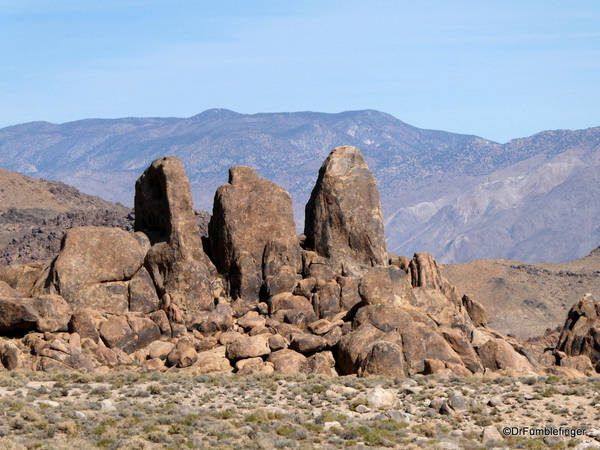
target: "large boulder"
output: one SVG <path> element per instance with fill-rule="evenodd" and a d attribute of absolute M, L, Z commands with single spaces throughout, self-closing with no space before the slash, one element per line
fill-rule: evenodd
<path fill-rule="evenodd" d="M 59 295 L 45 295 L 30 299 L 24 299 L 23 302 L 29 304 L 36 311 L 40 318 L 37 323 L 37 330 L 41 332 L 45 332 L 68 331 L 68 325 L 72 316 L 72 310 L 69 304 Z"/>
<path fill-rule="evenodd" d="M 374 176 L 360 151 L 352 146 L 335 147 L 321 167 L 317 181 L 306 207 L 305 222 L 306 247 L 330 259 L 335 271 L 347 273 L 360 273 L 362 266 L 388 265 L 388 260 L 380 200 Z"/>
<path fill-rule="evenodd" d="M 12 264 L 4 266 L 0 266 L 0 280 L 6 282 L 10 287 L 18 292 L 20 296 L 27 297 L 31 297 L 35 282 L 36 282 L 46 263 L 38 262 L 33 262 L 26 264 Z"/>
<path fill-rule="evenodd" d="M 109 313 L 120 314 L 128 309 L 128 282 L 123 280 L 129 280 L 143 265 L 145 252 L 132 234 L 117 228 L 85 226 L 70 229 L 65 234 L 60 252 L 46 272 L 42 272 L 33 290 L 34 295 L 53 294 L 61 295 L 74 309 L 81 307 L 91 307 Z"/>
<path fill-rule="evenodd" d="M 268 180 L 259 177 L 253 168 L 246 166 L 234 166 L 229 169 L 229 182 L 219 187 L 215 195 L 212 217 L 209 226 L 209 245 L 212 258 L 219 272 L 225 275 L 229 283 L 229 292 L 234 299 L 241 298 L 251 301 L 258 301 L 263 278 L 263 257 L 267 265 L 266 276 L 274 275 L 279 265 L 299 266 L 299 247 L 296 240 L 296 228 L 293 216 L 292 198 L 286 190 Z M 266 256 L 265 249 L 271 241 Z"/>
<path fill-rule="evenodd" d="M 144 232 L 149 238 L 152 245 L 146 255 L 145 266 L 153 279 L 160 297 L 169 293 L 172 302 L 182 310 L 185 320 L 200 311 L 209 310 L 214 306 L 211 283 L 215 270 L 202 248 L 200 232 L 194 214 L 189 181 L 180 160 L 172 156 L 156 159 L 136 182 L 135 201 L 135 230 Z M 146 311 L 152 307 L 146 304 L 146 306 L 136 306 L 138 310 Z"/>
<path fill-rule="evenodd" d="M 20 331 L 27 331 L 35 329 L 37 324 L 40 319 L 39 315 L 32 305 L 23 303 L 21 298 L 0 298 L 0 333 Z"/>
<path fill-rule="evenodd" d="M 559 352 L 563 352 L 568 357 L 573 357 L 581 355 L 588 356 L 592 363 L 596 366 L 596 371 L 600 366 L 600 305 L 591 294 L 586 294 L 581 300 L 574 304 L 568 314 L 567 319 L 560 335 L 556 348 Z"/>

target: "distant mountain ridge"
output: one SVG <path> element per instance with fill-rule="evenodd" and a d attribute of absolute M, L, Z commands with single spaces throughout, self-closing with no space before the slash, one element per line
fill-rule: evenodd
<path fill-rule="evenodd" d="M 416 251 L 430 251 L 441 263 L 462 262 L 480 258 L 507 258 L 525 261 L 564 261 L 584 256 L 600 244 L 600 178 L 600 128 L 574 131 L 563 130 L 549 131 L 501 144 L 473 136 L 416 128 L 381 112 L 370 110 L 331 114 L 308 112 L 245 115 L 222 109 L 213 109 L 189 118 L 151 118 L 89 119 L 57 125 L 44 122 L 29 123 L 0 129 L 0 167 L 33 176 L 63 181 L 85 192 L 128 205 L 133 203 L 132 186 L 143 170 L 152 160 L 165 155 L 175 155 L 183 161 L 192 185 L 196 208 L 210 211 L 215 189 L 227 181 L 227 170 L 231 165 L 242 164 L 255 167 L 259 174 L 285 187 L 293 195 L 296 220 L 301 231 L 304 206 L 314 185 L 317 169 L 332 148 L 341 145 L 354 145 L 363 152 L 378 181 L 385 216 L 389 251 L 410 255 Z"/>

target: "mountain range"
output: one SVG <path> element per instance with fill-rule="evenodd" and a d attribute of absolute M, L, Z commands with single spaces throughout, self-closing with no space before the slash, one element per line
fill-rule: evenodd
<path fill-rule="evenodd" d="M 89 119 L 61 124 L 34 122 L 0 129 L 0 167 L 35 177 L 61 181 L 90 194 L 129 206 L 133 204 L 133 184 L 152 160 L 165 155 L 174 155 L 182 160 L 190 179 L 196 208 L 211 211 L 215 189 L 227 181 L 228 167 L 239 164 L 254 166 L 262 177 L 268 178 L 289 190 L 294 200 L 295 218 L 301 233 L 305 204 L 314 185 L 319 165 L 333 147 L 352 144 L 362 150 L 377 179 L 384 213 L 389 252 L 411 255 L 417 251 L 428 251 L 441 262 L 454 263 L 483 258 L 516 259 L 527 262 L 561 262 L 583 257 L 600 244 L 600 127 L 577 131 L 555 130 L 501 144 L 475 136 L 416 128 L 382 112 L 370 110 L 331 114 L 308 112 L 246 115 L 215 108 L 189 118 L 149 118 Z"/>

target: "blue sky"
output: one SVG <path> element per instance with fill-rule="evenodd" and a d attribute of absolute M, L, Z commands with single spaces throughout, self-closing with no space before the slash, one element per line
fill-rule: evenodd
<path fill-rule="evenodd" d="M 58 123 L 92 117 L 161 116 L 189 117 L 210 108 L 227 108 L 241 113 L 306 111 L 335 112 L 374 108 L 415 126 L 476 135 L 501 142 L 549 129 L 579 129 L 600 125 L 600 3 L 596 0 L 544 1 L 480 0 L 475 1 L 421 0 L 321 1 L 305 0 L 162 0 L 1 0 L 0 9 L 0 127 L 40 120 Z"/>

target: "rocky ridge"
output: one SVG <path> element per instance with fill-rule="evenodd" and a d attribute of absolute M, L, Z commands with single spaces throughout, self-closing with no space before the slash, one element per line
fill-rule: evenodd
<path fill-rule="evenodd" d="M 291 197 L 282 187 L 259 177 L 251 167 L 232 166 L 228 182 L 217 190 L 208 236 L 203 241 L 193 213 L 189 183 L 181 162 L 173 156 L 155 160 L 136 183 L 135 233 L 107 227 L 78 227 L 66 231 L 59 256 L 44 264 L 9 265 L 0 270 L 0 332 L 19 338 L 3 342 L 0 358 L 7 369 L 23 367 L 39 370 L 72 369 L 105 372 L 116 366 L 196 374 L 234 371 L 238 374 L 350 374 L 401 377 L 431 373 L 446 377 L 498 374 L 514 376 L 555 373 L 576 377 L 594 368 L 596 354 L 563 356 L 555 351 L 541 355 L 553 367 L 543 367 L 520 343 L 488 328 L 485 310 L 476 300 L 463 295 L 443 277 L 438 264 L 429 253 L 416 253 L 413 258 L 386 253 L 381 210 L 373 177 L 359 150 L 348 146 L 334 149 L 323 164 L 311 198 L 304 235 L 295 235 Z M 562 364 L 576 357 L 580 364 Z"/>
<path fill-rule="evenodd" d="M 0 166 L 32 176 L 60 180 L 87 192 L 132 206 L 134 182 L 152 161 L 167 153 L 179 157 L 186 166 L 196 206 L 208 210 L 212 205 L 214 191 L 222 184 L 230 165 L 253 166 L 259 174 L 286 188 L 294 199 L 298 229 L 302 229 L 304 209 L 322 161 L 333 147 L 349 144 L 362 149 L 380 187 L 389 250 L 403 255 L 426 250 L 442 263 L 462 262 L 483 258 L 505 258 L 531 262 L 546 261 L 561 262 L 583 257 L 600 244 L 596 224 L 600 218 L 600 166 L 600 128 L 546 131 L 502 144 L 474 136 L 420 129 L 402 122 L 387 114 L 371 110 L 328 114 L 308 112 L 246 115 L 216 108 L 188 118 L 130 118 L 107 120 L 92 119 L 60 124 L 37 122 L 0 129 Z"/>

